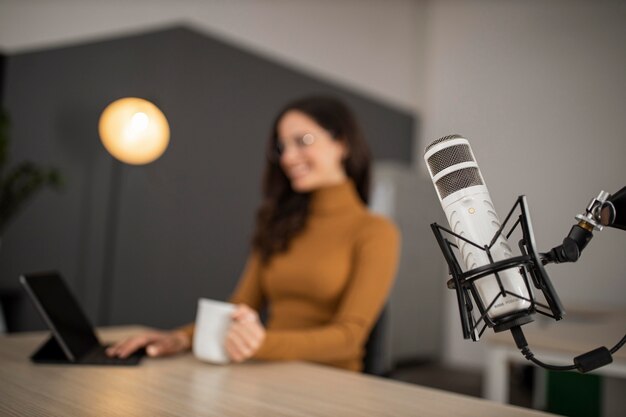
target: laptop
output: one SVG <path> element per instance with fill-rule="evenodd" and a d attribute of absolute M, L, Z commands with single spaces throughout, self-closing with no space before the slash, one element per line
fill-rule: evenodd
<path fill-rule="evenodd" d="M 105 353 L 106 346 L 101 344 L 90 322 L 76 299 L 58 272 L 46 272 L 20 276 L 20 281 L 33 303 L 52 333 L 51 337 L 31 356 L 31 360 L 36 363 L 88 365 L 137 365 L 144 354 L 146 350 L 141 350 L 126 358 L 109 358 Z"/>

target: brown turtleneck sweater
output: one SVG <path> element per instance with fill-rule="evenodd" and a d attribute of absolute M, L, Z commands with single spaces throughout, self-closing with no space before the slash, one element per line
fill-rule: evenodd
<path fill-rule="evenodd" d="M 287 251 L 273 256 L 267 265 L 262 265 L 258 256 L 254 253 L 250 256 L 237 288 L 229 301 L 233 303 L 244 303 L 257 310 L 267 304 L 269 312 L 265 341 L 253 358 L 265 360 L 306 360 L 357 371 L 361 370 L 365 342 L 388 296 L 396 271 L 399 252 L 399 234 L 395 226 L 385 218 L 370 213 L 359 198 L 352 182 L 348 182 L 318 190 L 312 193 L 310 216 L 303 231 L 292 240 Z"/>

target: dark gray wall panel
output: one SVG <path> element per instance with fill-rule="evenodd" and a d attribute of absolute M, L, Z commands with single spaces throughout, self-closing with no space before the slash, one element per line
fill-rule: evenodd
<path fill-rule="evenodd" d="M 8 57 L 5 101 L 14 120 L 13 155 L 60 166 L 68 183 L 63 195 L 47 191 L 38 196 L 8 229 L 0 253 L 0 286 L 13 288 L 20 272 L 52 268 L 61 270 L 78 294 L 92 318 L 101 323 L 141 323 L 157 326 L 172 326 L 192 320 L 198 296 L 225 299 L 235 285 L 247 255 L 256 207 L 259 201 L 264 144 L 275 112 L 289 100 L 310 93 L 330 93 L 343 97 L 357 112 L 376 158 L 410 162 L 414 120 L 411 115 L 187 29 L 176 28 L 138 36 Z M 98 115 L 109 102 L 124 96 L 140 96 L 154 101 L 169 118 L 172 134 L 169 150 L 158 161 L 143 167 L 126 166 L 112 160 L 98 141 L 97 126 Z M 20 326 L 26 329 L 39 327 L 27 305 L 18 310 Z"/>
<path fill-rule="evenodd" d="M 4 54 L 0 52 L 0 104 L 4 103 L 3 102 L 4 92 L 4 79 L 6 58 Z"/>

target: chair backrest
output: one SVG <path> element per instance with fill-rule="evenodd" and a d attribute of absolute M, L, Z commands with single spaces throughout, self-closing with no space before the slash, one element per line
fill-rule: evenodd
<path fill-rule="evenodd" d="M 387 344 L 389 328 L 388 319 L 388 308 L 386 305 L 381 312 L 375 325 L 372 329 L 365 345 L 365 355 L 363 361 L 363 372 L 372 375 L 383 376 L 387 375 L 390 370 L 386 357 L 388 346 Z"/>
<path fill-rule="evenodd" d="M 0 334 L 1 334 L 5 333 L 7 329 L 4 317 L 3 309 L 1 301 L 0 303 Z"/>

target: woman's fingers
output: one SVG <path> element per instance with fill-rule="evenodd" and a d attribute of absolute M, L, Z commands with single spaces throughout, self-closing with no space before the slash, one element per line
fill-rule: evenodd
<path fill-rule="evenodd" d="M 179 352 L 189 347 L 188 337 L 182 332 L 150 332 L 131 337 L 119 342 L 108 348 L 106 352 L 108 356 L 115 357 L 115 356 L 123 358 L 127 357 L 137 350 L 144 347 L 146 348 L 146 353 L 150 356 L 163 356 Z"/>
<path fill-rule="evenodd" d="M 260 345 L 264 336 L 264 332 L 259 324 L 255 322 L 247 322 L 243 323 L 239 322 L 232 325 L 231 331 L 239 336 L 240 338 L 247 347 L 256 351 Z"/>
<path fill-rule="evenodd" d="M 250 320 L 258 316 L 255 310 L 244 304 L 237 305 L 235 310 L 232 314 L 232 319 L 236 321 L 246 320 Z"/>
<path fill-rule="evenodd" d="M 240 362 L 250 357 L 252 353 L 251 354 L 251 350 L 237 333 L 229 332 L 229 333 L 226 339 L 226 349 L 228 354 L 232 361 L 236 362 Z"/>
<path fill-rule="evenodd" d="M 233 362 L 241 362 L 251 357 L 260 347 L 265 337 L 265 331 L 259 320 L 258 314 L 255 310 L 244 304 L 239 304 L 231 316 L 233 320 L 228 332 L 225 343 L 225 347 L 228 355 Z"/>
<path fill-rule="evenodd" d="M 169 332 L 160 336 L 146 347 L 146 353 L 150 356 L 164 356 L 174 354 L 186 349 L 190 346 L 189 337 L 183 332 L 178 331 L 176 332 Z"/>
<path fill-rule="evenodd" d="M 124 340 L 108 348 L 106 352 L 108 355 L 113 357 L 115 356 L 123 358 L 127 357 L 134 352 L 150 343 L 154 339 L 154 335 L 149 333 L 131 337 Z"/>

